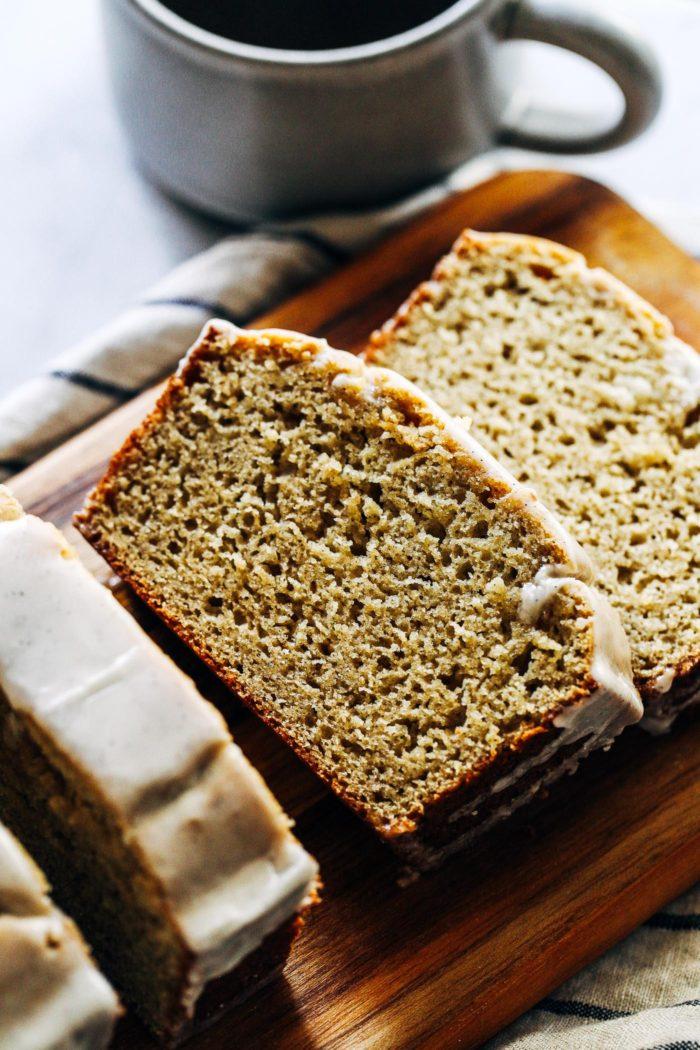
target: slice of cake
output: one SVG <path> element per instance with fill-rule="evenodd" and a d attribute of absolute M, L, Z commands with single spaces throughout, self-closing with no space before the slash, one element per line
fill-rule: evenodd
<path fill-rule="evenodd" d="M 152 413 L 117 455 L 78 520 L 79 528 L 120 574 L 339 794 L 415 865 L 427 866 L 463 842 L 476 826 L 501 816 L 594 747 L 604 744 L 641 713 L 641 705 L 629 679 L 626 642 L 610 609 L 589 585 L 590 568 L 580 551 L 531 493 L 520 486 L 453 420 L 398 376 L 303 336 L 284 332 L 245 332 L 218 321 L 208 327 Z"/>
<path fill-rule="evenodd" d="M 466 232 L 432 275 L 372 340 L 368 360 L 392 367 L 427 390 L 448 412 L 470 414 L 478 439 L 522 481 L 529 483 L 593 556 L 604 591 L 618 611 L 630 641 L 635 680 L 645 702 L 649 728 L 668 726 L 677 712 L 700 697 L 700 355 L 675 337 L 669 322 L 617 280 L 600 269 L 589 269 L 581 256 L 561 246 L 533 237 Z"/>
<path fill-rule="evenodd" d="M 100 1050 L 108 1045 L 120 1009 L 117 997 L 92 960 L 88 949 L 75 925 L 52 904 L 46 879 L 24 850 L 4 826 L 0 825 L 0 1047 L 13 1050 Z"/>
<path fill-rule="evenodd" d="M 0 492 L 0 814 L 47 872 L 59 903 L 77 920 L 109 977 L 155 1032 L 172 1041 L 183 1034 L 206 987 L 201 1005 L 235 998 L 280 967 L 292 942 L 298 914 L 314 896 L 316 866 L 289 831 L 289 822 L 263 782 L 233 743 L 220 715 L 197 692 L 192 682 L 160 651 L 110 593 L 95 581 L 55 527 L 25 514 L 5 490 Z"/>

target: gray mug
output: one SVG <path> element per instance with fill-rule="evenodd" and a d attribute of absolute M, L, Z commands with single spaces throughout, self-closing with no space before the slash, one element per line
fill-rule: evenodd
<path fill-rule="evenodd" d="M 660 102 L 660 75 L 652 53 L 628 29 L 564 0 L 458 0 L 436 17 L 401 34 L 377 42 L 327 51 L 280 50 L 243 44 L 204 31 L 178 17 L 158 0 L 102 0 L 110 69 L 118 107 L 137 161 L 144 171 L 172 195 L 203 210 L 231 220 L 269 219 L 312 210 L 364 205 L 391 199 L 426 185 L 497 142 L 556 152 L 588 152 L 622 144 L 640 133 L 654 117 Z M 513 87 L 496 58 L 500 42 L 517 39 L 541 41 L 581 54 L 605 70 L 618 84 L 626 101 L 620 121 L 606 132 L 581 135 L 502 125 Z"/>

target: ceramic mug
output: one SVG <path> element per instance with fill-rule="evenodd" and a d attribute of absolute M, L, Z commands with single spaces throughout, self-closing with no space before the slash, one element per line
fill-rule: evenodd
<path fill-rule="evenodd" d="M 629 30 L 569 0 L 457 0 L 436 17 L 401 34 L 377 42 L 326 51 L 292 51 L 248 45 L 209 33 L 178 17 L 158 0 L 102 0 L 110 69 L 118 107 L 139 165 L 168 192 L 199 209 L 233 220 L 266 219 L 312 210 L 361 205 L 387 200 L 426 185 L 497 142 L 557 152 L 586 152 L 621 144 L 639 134 L 655 116 L 660 100 L 660 76 L 652 53 Z M 513 90 L 497 59 L 499 43 L 516 38 L 554 44 L 586 57 L 606 71 L 620 86 L 626 104 L 618 123 L 607 131 L 586 135 L 502 125 Z"/>

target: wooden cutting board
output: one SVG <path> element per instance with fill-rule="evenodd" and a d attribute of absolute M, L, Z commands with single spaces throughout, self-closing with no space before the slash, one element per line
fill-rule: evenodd
<path fill-rule="evenodd" d="M 312 917 L 281 979 L 187 1044 L 194 1050 L 241 1046 L 357 1050 L 361 1048 L 442 1050 L 478 1045 L 620 939 L 700 877 L 700 720 L 690 721 L 662 739 L 630 729 L 608 754 L 594 755 L 576 775 L 553 789 L 547 799 L 435 873 L 400 889 L 396 864 L 372 834 L 143 610 L 124 598 L 158 641 L 174 655 L 227 714 L 237 740 L 296 821 L 300 840 L 319 858 L 325 883 L 324 902 Z M 258 322 L 324 336 L 340 348 L 359 350 L 370 331 L 386 319 L 465 226 L 541 234 L 583 251 L 591 262 L 609 268 L 671 317 L 679 334 L 700 350 L 700 267 L 613 193 L 590 181 L 560 172 L 507 173 L 446 201 L 360 259 L 261 318 Z M 10 486 L 28 509 L 66 529 L 94 569 L 106 580 L 105 567 L 70 528 L 70 519 L 110 455 L 154 399 L 151 391 L 109 416 L 13 480 Z M 116 1044 L 131 1050 L 152 1045 L 139 1025 L 127 1019 Z"/>

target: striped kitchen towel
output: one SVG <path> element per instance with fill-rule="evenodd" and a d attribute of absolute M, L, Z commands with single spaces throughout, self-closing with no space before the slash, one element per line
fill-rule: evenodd
<path fill-rule="evenodd" d="M 147 292 L 139 302 L 51 363 L 45 373 L 19 386 L 0 403 L 0 481 L 21 470 L 106 413 L 170 373 L 195 339 L 207 318 L 218 317 L 243 325 L 344 261 L 393 228 L 452 192 L 494 174 L 495 160 L 480 159 L 466 166 L 445 182 L 387 208 L 238 230 L 222 241 L 178 267 Z"/>
<path fill-rule="evenodd" d="M 297 290 L 325 274 L 425 208 L 504 169 L 527 166 L 529 154 L 501 149 L 467 163 L 439 184 L 388 207 L 236 230 L 227 238 L 175 269 L 144 295 L 140 301 L 54 361 L 43 374 L 21 385 L 0 402 L 0 481 L 21 470 L 83 428 L 170 373 L 196 337 L 207 319 L 216 316 L 244 325 Z M 690 250 L 700 253 L 700 227 L 698 217 L 673 214 L 664 204 L 642 201 L 643 206 Z M 548 167 L 564 166 L 551 156 Z"/>
<path fill-rule="evenodd" d="M 696 888 L 653 917 L 635 932 L 593 964 L 563 985 L 487 1044 L 489 1050 L 669 1050 L 700 1050 L 700 888 Z"/>
<path fill-rule="evenodd" d="M 470 164 L 441 185 L 387 209 L 240 230 L 170 273 L 134 306 L 55 361 L 45 373 L 18 388 L 0 404 L 0 480 L 20 470 L 104 414 L 171 372 L 209 317 L 218 316 L 243 324 L 323 274 L 426 206 L 504 166 L 502 156 Z M 656 916 L 625 941 L 535 1007 L 488 1045 L 494 1050 L 700 1050 L 700 892 L 696 889 Z"/>

